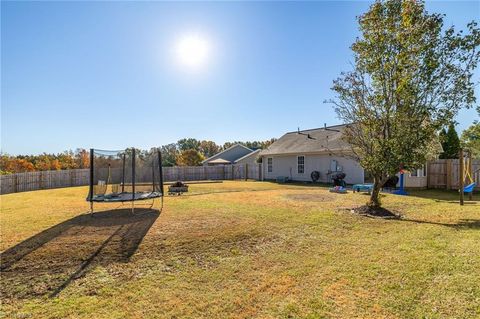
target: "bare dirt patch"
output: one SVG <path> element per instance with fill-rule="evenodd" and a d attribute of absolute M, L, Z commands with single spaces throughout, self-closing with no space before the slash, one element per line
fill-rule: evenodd
<path fill-rule="evenodd" d="M 335 200 L 335 196 L 330 194 L 288 194 L 283 196 L 285 198 L 289 200 L 290 200 L 306 202 L 318 202 L 333 201 Z"/>
<path fill-rule="evenodd" d="M 356 207 L 350 210 L 354 213 L 355 213 L 372 217 L 389 218 L 400 218 L 401 216 L 398 212 L 394 212 L 382 207 L 372 207 L 365 205 L 364 206 Z"/>

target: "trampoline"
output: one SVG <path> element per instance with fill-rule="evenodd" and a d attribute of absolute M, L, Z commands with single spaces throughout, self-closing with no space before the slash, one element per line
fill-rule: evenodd
<path fill-rule="evenodd" d="M 154 148 L 149 151 L 143 151 L 133 148 L 117 151 L 90 149 L 90 171 L 89 192 L 86 200 L 90 203 L 90 211 L 93 215 L 94 203 L 118 203 L 131 202 L 132 212 L 133 214 L 136 201 L 149 201 L 151 209 L 154 206 L 155 199 L 159 198 L 163 208 L 163 197 L 164 193 L 160 151 Z"/>

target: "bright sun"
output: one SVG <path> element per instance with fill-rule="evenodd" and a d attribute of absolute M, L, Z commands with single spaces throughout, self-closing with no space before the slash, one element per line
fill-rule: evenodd
<path fill-rule="evenodd" d="M 203 37 L 197 34 L 193 34 L 187 35 L 179 39 L 176 45 L 176 55 L 179 63 L 187 67 L 192 69 L 196 69 L 201 67 L 205 65 L 208 59 L 210 49 L 208 41 Z"/>

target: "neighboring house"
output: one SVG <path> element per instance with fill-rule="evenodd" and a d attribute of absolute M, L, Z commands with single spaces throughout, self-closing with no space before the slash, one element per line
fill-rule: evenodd
<path fill-rule="evenodd" d="M 236 144 L 223 151 L 214 155 L 209 158 L 205 159 L 202 163 L 204 166 L 236 164 L 254 163 L 256 162 L 256 158 L 255 154 L 258 154 L 258 151 L 255 151 L 240 144 Z"/>
<path fill-rule="evenodd" d="M 233 163 L 236 164 L 250 164 L 248 165 L 256 164 L 260 153 L 261 149 L 257 149 L 246 155 L 238 159 Z"/>
<path fill-rule="evenodd" d="M 259 155 L 262 163 L 262 175 L 263 179 L 272 180 L 278 177 L 287 177 L 291 180 L 298 181 L 311 181 L 311 173 L 317 170 L 320 174 L 320 182 L 331 183 L 331 173 L 342 171 L 346 174 L 345 181 L 349 184 L 371 182 L 364 170 L 357 161 L 351 158 L 351 149 L 349 144 L 342 139 L 342 133 L 346 125 L 336 125 L 327 127 L 286 133 L 266 149 L 261 151 Z M 420 169 L 405 175 L 405 183 L 406 187 L 426 187 L 426 170 Z"/>

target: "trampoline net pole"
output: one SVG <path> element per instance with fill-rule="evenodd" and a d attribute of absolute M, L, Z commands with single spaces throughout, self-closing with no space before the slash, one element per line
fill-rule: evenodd
<path fill-rule="evenodd" d="M 152 193 L 156 191 L 155 184 L 155 164 L 154 157 L 152 157 Z"/>
<path fill-rule="evenodd" d="M 132 200 L 136 199 L 135 198 L 135 183 L 136 177 L 135 166 L 136 152 L 135 148 L 132 148 Z M 132 212 L 133 210 L 133 205 L 132 207 Z"/>
<path fill-rule="evenodd" d="M 89 189 L 89 193 L 88 197 L 90 202 L 93 202 L 93 193 L 94 175 L 94 149 L 90 149 L 90 174 Z"/>
<path fill-rule="evenodd" d="M 160 192 L 163 198 L 164 193 L 163 176 L 162 160 L 161 153 L 161 152 L 158 148 L 157 150 L 158 157 L 159 173 L 159 180 Z M 162 198 L 162 202 L 163 204 L 163 200 Z"/>
<path fill-rule="evenodd" d="M 126 155 L 127 154 L 123 153 L 122 160 L 122 178 L 121 182 L 122 184 L 121 192 L 124 193 L 125 183 L 125 171 L 126 159 Z"/>

